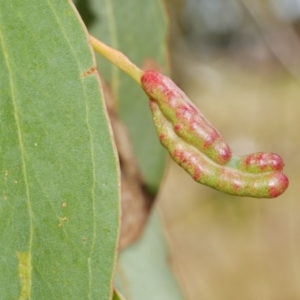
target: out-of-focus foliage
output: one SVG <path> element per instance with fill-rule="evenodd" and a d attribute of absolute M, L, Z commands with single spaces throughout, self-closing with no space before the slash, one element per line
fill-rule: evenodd
<path fill-rule="evenodd" d="M 182 300 L 184 299 L 172 272 L 170 265 L 169 249 L 166 243 L 160 219 L 156 211 L 154 211 L 151 217 L 143 235 L 139 241 L 131 246 L 122 253 L 120 257 L 116 272 L 116 283 L 122 292 L 126 300 L 170 300 Z"/>

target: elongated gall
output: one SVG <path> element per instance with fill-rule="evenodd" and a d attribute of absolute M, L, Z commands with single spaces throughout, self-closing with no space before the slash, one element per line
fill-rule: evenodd
<path fill-rule="evenodd" d="M 169 120 L 172 125 L 174 132 L 186 142 L 195 147 L 215 162 L 222 165 L 226 164 L 231 158 L 231 151 L 229 147 L 225 142 L 219 132 L 215 129 L 198 109 L 183 92 L 177 86 L 171 79 L 156 71 L 149 70 L 144 72 L 141 78 L 142 86 L 149 98 L 157 103 L 161 112 L 167 120 Z"/>
<path fill-rule="evenodd" d="M 270 171 L 258 173 L 253 173 L 218 164 L 210 159 L 195 147 L 187 143 L 176 134 L 171 123 L 162 113 L 158 104 L 154 101 L 150 101 L 150 106 L 153 116 L 158 136 L 161 143 L 168 151 L 173 160 L 179 164 L 195 181 L 208 186 L 212 188 L 231 195 L 244 196 L 259 198 L 273 198 L 279 196 L 287 189 L 289 182 L 287 177 L 280 171 Z"/>

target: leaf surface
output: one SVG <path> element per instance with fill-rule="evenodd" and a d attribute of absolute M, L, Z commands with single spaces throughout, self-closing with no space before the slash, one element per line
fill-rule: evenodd
<path fill-rule="evenodd" d="M 119 219 L 119 202 L 118 171 L 107 118 L 101 98 L 99 78 L 95 71 L 95 63 L 84 28 L 70 3 L 60 0 L 12 0 L 1 2 L 0 7 L 0 183 L 1 194 L 0 209 L 0 299 L 110 299 Z"/>

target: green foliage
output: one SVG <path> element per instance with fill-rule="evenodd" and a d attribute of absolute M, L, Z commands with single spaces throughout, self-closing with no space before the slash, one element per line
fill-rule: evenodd
<path fill-rule="evenodd" d="M 0 7 L 0 141 L 0 170 L 1 174 L 0 187 L 1 192 L 0 205 L 0 299 L 109 299 L 111 294 L 111 284 L 115 258 L 115 248 L 119 224 L 118 179 L 116 160 L 101 97 L 98 76 L 93 72 L 88 72 L 95 64 L 85 31 L 70 3 L 60 0 L 47 1 L 43 0 L 12 0 L 1 2 Z"/>

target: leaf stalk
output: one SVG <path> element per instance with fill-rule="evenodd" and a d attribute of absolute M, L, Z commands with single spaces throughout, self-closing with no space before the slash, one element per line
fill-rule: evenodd
<path fill-rule="evenodd" d="M 92 46 L 95 51 L 103 56 L 112 63 L 119 68 L 129 75 L 141 86 L 141 77 L 143 73 L 143 71 L 130 61 L 124 54 L 119 51 L 108 46 L 94 37 L 90 35 L 90 39 L 91 43 Z"/>

